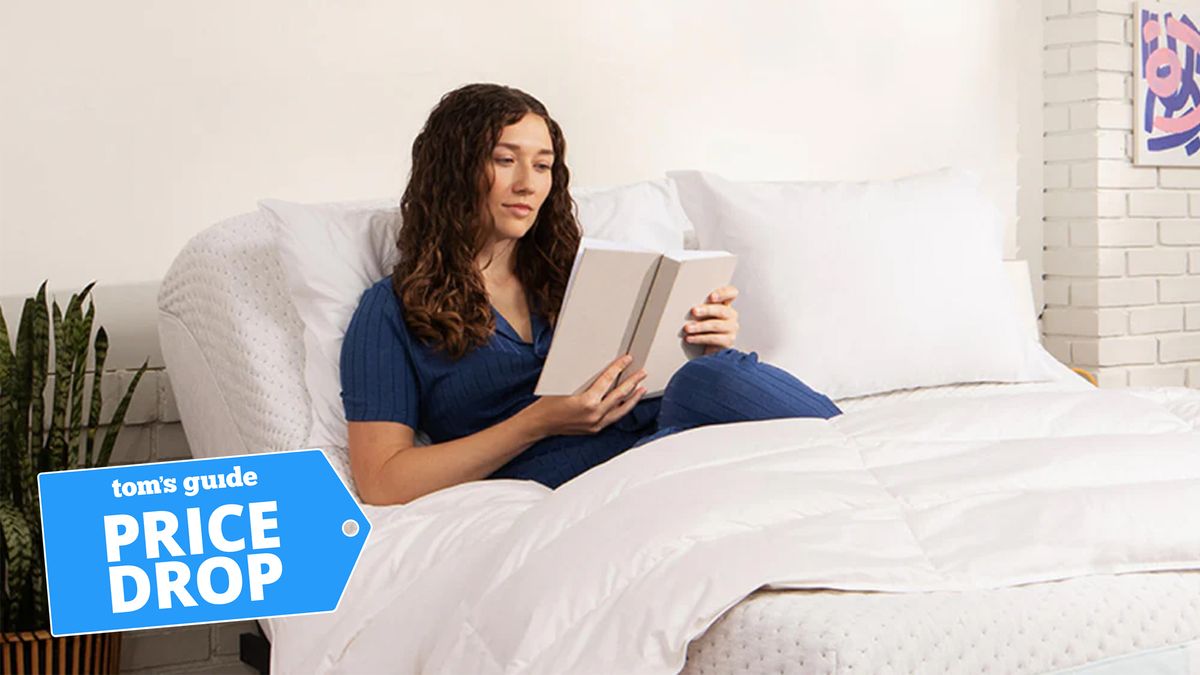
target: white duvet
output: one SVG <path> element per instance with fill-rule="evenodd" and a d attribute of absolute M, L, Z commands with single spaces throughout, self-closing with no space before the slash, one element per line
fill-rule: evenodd
<path fill-rule="evenodd" d="M 525 673 L 674 673 L 682 669 L 689 641 L 703 633 L 723 612 L 760 587 L 905 592 L 991 588 L 1090 574 L 1200 568 L 1200 392 L 1171 389 L 1146 391 L 1009 392 L 972 397 L 909 400 L 853 409 L 831 420 L 795 419 L 703 427 L 664 438 L 625 453 L 553 491 L 528 481 L 479 481 L 443 490 L 402 507 L 368 508 L 373 530 L 337 612 L 272 620 L 272 672 Z"/>

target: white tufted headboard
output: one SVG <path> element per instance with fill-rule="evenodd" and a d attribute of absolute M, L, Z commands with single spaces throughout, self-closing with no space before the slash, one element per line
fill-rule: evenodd
<path fill-rule="evenodd" d="M 265 215 L 255 211 L 228 219 L 201 231 L 183 247 L 163 279 L 158 298 L 158 331 L 162 350 L 192 454 L 195 458 L 299 449 L 306 440 L 309 423 L 308 398 L 302 377 L 303 363 L 302 325 L 286 290 L 274 242 L 275 226 Z"/>

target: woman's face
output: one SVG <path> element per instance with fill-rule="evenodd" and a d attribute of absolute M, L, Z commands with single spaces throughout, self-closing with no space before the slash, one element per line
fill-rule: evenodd
<path fill-rule="evenodd" d="M 500 240 L 521 238 L 535 222 L 541 206 L 550 191 L 552 183 L 552 167 L 555 161 L 550 133 L 543 118 L 528 112 L 521 120 L 503 128 L 488 165 L 488 177 L 491 184 L 486 204 L 495 224 L 495 239 Z"/>

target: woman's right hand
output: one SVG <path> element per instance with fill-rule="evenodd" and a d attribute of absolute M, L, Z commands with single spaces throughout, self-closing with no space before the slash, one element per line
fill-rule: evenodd
<path fill-rule="evenodd" d="M 640 370 L 609 391 L 622 370 L 633 360 L 631 356 L 625 355 L 614 360 L 589 388 L 579 394 L 568 396 L 542 396 L 528 407 L 537 413 L 541 431 L 546 435 L 584 435 L 596 433 L 627 414 L 643 396 L 646 390 L 637 386 L 646 376 L 645 369 Z"/>

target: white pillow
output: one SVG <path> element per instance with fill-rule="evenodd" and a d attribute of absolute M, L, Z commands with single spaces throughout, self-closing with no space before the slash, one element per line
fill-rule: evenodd
<path fill-rule="evenodd" d="M 1016 382 L 1053 380 L 1044 349 L 1025 329 L 1003 262 L 1003 224 L 997 209 L 980 192 L 976 175 L 960 169 L 944 169 L 891 181 L 849 182 L 731 182 L 713 174 L 694 171 L 667 172 L 677 185 L 685 211 L 695 227 L 701 248 L 727 250 L 739 256 L 733 283 L 739 290 L 739 349 L 758 352 L 762 360 L 784 368 L 814 388 L 835 399 L 907 388 L 965 382 Z"/>
<path fill-rule="evenodd" d="M 378 200 L 346 203 L 304 204 L 264 198 L 258 206 L 277 220 L 279 253 L 290 295 L 304 326 L 303 336 L 305 351 L 304 378 L 311 402 L 311 423 L 307 447 L 347 447 L 347 427 L 341 395 L 340 353 L 344 335 L 363 292 L 375 282 L 391 273 L 399 257 L 395 244 L 400 224 L 397 200 Z M 664 179 L 604 189 L 577 189 L 572 192 L 579 207 L 579 218 L 585 234 L 662 250 L 683 248 L 685 234 L 691 230 L 672 183 Z M 428 443 L 428 436 L 418 429 L 417 444 Z"/>
<path fill-rule="evenodd" d="M 304 325 L 303 336 L 305 352 L 304 378 L 310 399 L 311 424 L 306 447 L 346 447 L 348 435 L 341 392 L 339 360 L 342 342 L 350 320 L 365 289 L 390 273 L 399 258 L 395 244 L 399 225 L 398 203 L 393 199 L 343 204 L 301 204 L 265 198 L 259 202 L 260 209 L 275 217 L 278 228 L 278 249 L 290 296 Z"/>
<path fill-rule="evenodd" d="M 660 251 L 686 248 L 687 236 L 694 230 L 682 208 L 674 181 L 659 179 L 604 189 L 574 188 L 571 193 L 578 206 L 578 219 L 585 236 L 636 244 L 642 247 Z"/>

